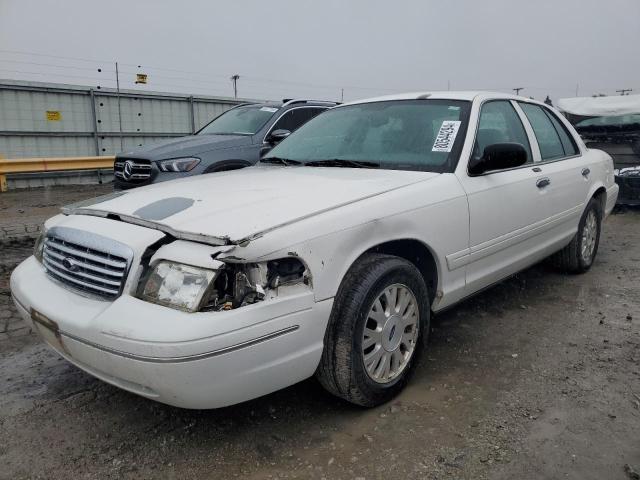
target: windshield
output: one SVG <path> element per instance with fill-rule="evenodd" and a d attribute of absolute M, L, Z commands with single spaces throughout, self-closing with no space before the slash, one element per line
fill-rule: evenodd
<path fill-rule="evenodd" d="M 262 126 L 278 111 L 278 107 L 272 107 L 256 105 L 250 105 L 233 108 L 219 116 L 198 132 L 198 135 L 215 134 L 223 134 L 252 135 L 259 131 Z"/>
<path fill-rule="evenodd" d="M 267 154 L 263 160 L 270 163 L 280 159 L 284 165 L 307 164 L 311 166 L 337 166 L 436 171 L 434 172 L 454 171 L 463 142 L 471 103 L 465 101 L 443 100 L 401 100 L 369 103 L 339 107 L 329 110 L 308 122 Z"/>

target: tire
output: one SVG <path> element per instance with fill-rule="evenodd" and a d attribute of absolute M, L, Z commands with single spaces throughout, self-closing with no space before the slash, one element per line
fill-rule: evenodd
<path fill-rule="evenodd" d="M 423 277 L 414 265 L 399 257 L 374 253 L 362 256 L 350 269 L 343 280 L 336 296 L 326 333 L 323 353 L 316 375 L 323 387 L 333 394 L 354 404 L 367 407 L 377 406 L 390 400 L 403 389 L 416 365 L 428 335 L 430 319 L 430 310 L 428 292 Z M 392 297 L 395 288 L 398 308 L 405 311 L 389 316 L 387 307 L 395 302 L 387 300 Z M 382 364 L 384 354 L 390 363 L 388 371 Z M 417 314 L 417 318 L 410 314 L 414 309 Z M 365 339 L 365 327 L 368 332 Z"/>
<path fill-rule="evenodd" d="M 553 265 L 565 272 L 577 274 L 586 272 L 590 269 L 596 256 L 599 244 L 602 219 L 603 215 L 601 202 L 597 198 L 592 198 L 589 202 L 580 220 L 577 233 L 566 247 L 552 256 L 551 258 Z"/>

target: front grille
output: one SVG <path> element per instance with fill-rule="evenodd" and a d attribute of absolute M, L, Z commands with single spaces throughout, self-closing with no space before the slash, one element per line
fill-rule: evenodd
<path fill-rule="evenodd" d="M 151 175 L 151 164 L 150 160 L 121 158 L 119 156 L 114 163 L 114 176 L 122 181 L 134 183 L 141 183 L 149 179 Z"/>
<path fill-rule="evenodd" d="M 115 298 L 121 293 L 127 274 L 132 254 L 128 254 L 126 246 L 88 233 L 66 228 L 55 228 L 48 232 L 45 241 L 43 255 L 43 263 L 47 272 L 50 276 L 74 289 L 107 298 Z M 107 248 L 113 242 L 115 253 L 107 250 L 95 248 L 97 243 L 104 243 Z M 88 241 L 82 243 L 82 236 Z"/>

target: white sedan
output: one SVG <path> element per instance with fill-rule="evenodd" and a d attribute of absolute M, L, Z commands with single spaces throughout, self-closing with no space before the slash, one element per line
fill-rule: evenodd
<path fill-rule="evenodd" d="M 426 345 L 431 315 L 551 255 L 559 267 L 572 274 L 588 271 L 596 256 L 603 218 L 613 209 L 617 194 L 611 157 L 601 151 L 587 149 L 569 123 L 551 107 L 525 98 L 482 92 L 443 92 L 398 95 L 345 104 L 319 115 L 278 145 L 256 167 L 184 179 L 114 194 L 64 208 L 63 213 L 47 221 L 32 255 L 11 274 L 11 291 L 22 317 L 65 359 L 102 380 L 150 399 L 187 408 L 217 408 L 264 395 L 315 375 L 330 392 L 356 404 L 372 407 L 388 400 L 402 390 Z"/>

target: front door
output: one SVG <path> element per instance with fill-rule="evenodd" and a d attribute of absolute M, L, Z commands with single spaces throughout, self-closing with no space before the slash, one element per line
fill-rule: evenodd
<path fill-rule="evenodd" d="M 469 294 L 498 281 L 528 265 L 539 250 L 541 244 L 545 241 L 543 228 L 549 213 L 545 197 L 548 193 L 543 177 L 535 166 L 534 160 L 540 161 L 537 145 L 531 146 L 530 136 L 525 129 L 520 115 L 510 100 L 492 100 L 484 103 L 481 108 L 475 142 L 470 161 L 480 158 L 487 146 L 497 143 L 519 143 L 525 148 L 528 158 L 526 164 L 517 168 L 489 172 L 472 177 L 466 170 L 457 174 L 468 196 L 470 223 L 469 249 L 466 255 L 457 259 L 458 267 L 466 266 L 466 292 Z"/>

